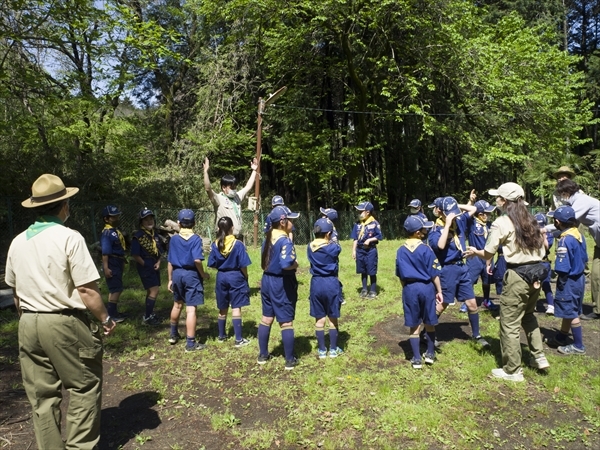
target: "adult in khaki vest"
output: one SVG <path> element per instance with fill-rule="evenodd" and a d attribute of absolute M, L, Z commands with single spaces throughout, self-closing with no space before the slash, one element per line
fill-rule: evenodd
<path fill-rule="evenodd" d="M 13 288 L 15 305 L 20 315 L 18 334 L 19 340 L 19 355 L 24 387 L 33 409 L 33 421 L 38 449 L 94 449 L 100 439 L 100 418 L 102 383 L 102 333 L 109 334 L 115 327 L 114 321 L 109 317 L 97 287 L 98 271 L 87 248 L 84 238 L 77 232 L 63 226 L 70 213 L 69 198 L 78 192 L 79 188 L 66 188 L 59 177 L 45 173 L 33 183 L 31 197 L 21 203 L 24 207 L 33 209 L 37 216 L 36 222 L 13 240 L 9 249 L 6 268 L 6 283 Z M 63 387 L 69 391 L 70 397 L 67 413 L 66 442 L 61 437 L 61 405 Z M 90 320 L 86 311 L 90 312 L 102 325 Z"/>

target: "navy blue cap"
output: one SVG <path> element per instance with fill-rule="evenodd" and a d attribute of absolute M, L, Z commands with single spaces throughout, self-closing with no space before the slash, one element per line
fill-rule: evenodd
<path fill-rule="evenodd" d="M 411 200 L 408 206 L 415 208 L 420 208 L 422 205 L 421 201 L 418 199 L 415 199 Z"/>
<path fill-rule="evenodd" d="M 295 213 L 291 211 L 285 206 L 276 206 L 271 212 L 268 216 L 268 220 L 272 223 L 281 221 L 283 219 L 294 219 L 299 217 L 299 213 Z"/>
<path fill-rule="evenodd" d="M 153 216 L 153 217 L 155 216 L 152 210 L 151 210 L 147 208 L 143 208 L 139 213 L 139 218 L 140 220 L 146 218 L 144 217 Z"/>
<path fill-rule="evenodd" d="M 273 207 L 278 206 L 282 206 L 284 205 L 284 201 L 281 195 L 275 195 L 272 199 L 272 205 Z"/>
<path fill-rule="evenodd" d="M 432 203 L 428 205 L 428 208 L 436 208 L 441 209 L 442 207 L 442 202 L 444 198 L 442 197 L 437 197 Z"/>
<path fill-rule="evenodd" d="M 107 205 L 109 206 L 104 207 L 102 211 L 102 217 L 114 216 L 121 215 L 122 213 L 116 206 L 112 205 Z"/>
<path fill-rule="evenodd" d="M 314 232 L 317 233 L 321 232 L 322 233 L 327 233 L 333 231 L 333 224 L 329 219 L 325 218 L 320 218 L 315 222 L 314 227 Z"/>
<path fill-rule="evenodd" d="M 538 213 L 534 216 L 538 224 L 538 225 L 543 226 L 547 225 L 546 214 L 542 213 Z"/>
<path fill-rule="evenodd" d="M 179 211 L 178 216 L 178 221 L 181 222 L 195 222 L 195 212 L 189 209 L 184 209 Z"/>
<path fill-rule="evenodd" d="M 571 219 L 575 219 L 575 213 L 574 209 L 570 206 L 561 206 L 555 210 L 554 213 L 554 219 L 564 223 L 568 222 Z"/>
<path fill-rule="evenodd" d="M 474 205 L 477 209 L 477 214 L 484 213 L 490 213 L 492 212 L 497 208 L 484 200 L 480 200 L 476 202 L 475 203 Z"/>
<path fill-rule="evenodd" d="M 444 213 L 446 215 L 453 213 L 457 215 L 461 214 L 461 211 L 459 207 L 458 208 L 458 203 L 454 197 L 449 196 L 442 199 L 440 210 L 441 209 Z"/>
<path fill-rule="evenodd" d="M 423 219 L 415 215 L 411 215 L 407 217 L 404 223 L 404 227 L 406 231 L 412 234 L 413 233 L 423 228 L 432 228 L 434 224 L 432 221 L 423 221 Z"/>
<path fill-rule="evenodd" d="M 321 207 L 320 210 L 321 214 L 322 214 L 326 215 L 328 219 L 332 221 L 337 220 L 338 216 L 338 214 L 336 210 L 332 208 L 325 208 Z"/>
<path fill-rule="evenodd" d="M 364 202 L 360 202 L 355 208 L 360 211 L 366 211 L 371 212 L 375 209 L 374 208 L 371 202 L 366 201 Z"/>

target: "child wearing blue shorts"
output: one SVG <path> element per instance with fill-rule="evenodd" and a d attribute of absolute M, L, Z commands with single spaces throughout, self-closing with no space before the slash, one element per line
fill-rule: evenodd
<path fill-rule="evenodd" d="M 262 311 L 262 317 L 258 329 L 259 356 L 257 360 L 258 364 L 265 364 L 271 357 L 268 351 L 268 346 L 272 322 L 276 319 L 280 326 L 285 358 L 285 370 L 292 370 L 297 364 L 297 360 L 294 355 L 294 333 L 293 324 L 298 296 L 297 292 L 298 284 L 296 277 L 296 270 L 298 266 L 295 249 L 293 243 L 288 236 L 293 227 L 291 219 L 299 217 L 298 213 L 291 212 L 284 206 L 276 206 L 269 215 L 271 227 L 267 233 L 262 247 L 261 258 L 261 265 L 263 272 L 261 291 Z"/>
<path fill-rule="evenodd" d="M 554 226 L 561 232 L 556 250 L 555 271 L 558 275 L 554 306 L 554 316 L 563 319 L 560 330 L 550 343 L 558 347 L 558 352 L 567 355 L 585 355 L 585 347 L 583 343 L 582 329 L 579 317 L 582 312 L 582 307 L 585 288 L 585 281 L 584 270 L 588 259 L 585 239 L 578 230 L 578 225 L 573 208 L 569 206 L 561 206 L 554 211 Z M 572 332 L 574 343 L 567 345 L 566 341 L 569 330 Z"/>
<path fill-rule="evenodd" d="M 396 274 L 400 279 L 403 288 L 402 293 L 402 300 L 405 320 L 404 325 L 410 328 L 409 340 L 413 354 L 411 361 L 412 367 L 417 369 L 422 367 L 422 361 L 420 350 L 419 328 L 423 322 L 427 336 L 427 350 L 423 357 L 427 364 L 433 364 L 435 357 L 435 326 L 438 322 L 438 317 L 436 311 L 436 304 L 443 301 L 442 290 L 439 277 L 441 270 L 434 252 L 423 241 L 429 229 L 433 227 L 433 222 L 422 220 L 418 215 L 408 216 L 404 223 L 405 230 L 409 233 L 409 237 L 403 245 L 397 250 L 396 265 Z"/>
<path fill-rule="evenodd" d="M 121 214 L 121 212 L 116 206 L 110 205 L 103 208 L 102 215 L 105 224 L 100 239 L 102 254 L 102 265 L 109 293 L 107 308 L 108 314 L 114 322 L 119 323 L 125 320 L 125 316 L 118 314 L 118 301 L 123 290 L 123 282 L 122 280 L 125 262 L 125 256 L 126 244 L 125 239 L 121 231 L 117 228 Z"/>
<path fill-rule="evenodd" d="M 467 304 L 468 316 L 474 338 L 482 347 L 489 347 L 489 343 L 480 335 L 478 308 L 469 272 L 463 258 L 466 246 L 467 221 L 477 211 L 473 205 L 459 205 L 453 197 L 445 197 L 439 204 L 439 212 L 440 216 L 428 237 L 429 244 L 436 255 L 442 268 L 440 278 L 443 295 L 443 303 L 437 307 L 439 317 L 449 305 L 454 305 L 456 299 Z"/>
<path fill-rule="evenodd" d="M 476 210 L 475 214 L 467 219 L 468 237 L 469 245 L 479 250 L 484 249 L 491 224 L 488 221 L 489 214 L 497 208 L 484 200 L 474 201 Z M 492 276 L 488 271 L 492 268 L 481 258 L 468 258 L 466 261 L 472 285 L 476 285 L 480 277 L 482 281 L 483 300 L 481 306 L 491 311 L 496 311 L 500 308 L 494 304 L 490 298 L 490 291 Z M 466 303 L 462 303 L 460 311 L 466 313 L 467 309 Z M 471 199 L 476 199 L 474 190 L 471 195 Z"/>
<path fill-rule="evenodd" d="M 376 281 L 378 258 L 377 245 L 379 241 L 383 239 L 380 225 L 372 215 L 374 208 L 370 202 L 361 202 L 355 208 L 361 212 L 359 220 L 354 226 L 352 230 L 351 237 L 353 244 L 352 256 L 356 263 L 356 273 L 361 275 L 362 287 L 360 298 L 366 298 L 373 299 L 377 297 Z M 367 277 L 370 277 L 370 286 L 367 285 Z"/>
<path fill-rule="evenodd" d="M 144 288 L 147 292 L 145 303 L 145 313 L 142 319 L 142 325 L 156 326 L 161 324 L 161 321 L 153 312 L 160 285 L 160 268 L 161 246 L 159 239 L 158 233 L 155 233 L 155 215 L 149 208 L 143 208 L 139 214 L 139 230 L 134 233 L 132 240 L 131 255 L 137 264 L 136 267 Z"/>
<path fill-rule="evenodd" d="M 174 297 L 174 304 L 170 316 L 170 331 L 169 344 L 176 344 L 181 337 L 178 332 L 178 324 L 184 302 L 186 306 L 186 342 L 185 351 L 190 352 L 203 349 L 207 346 L 196 341 L 196 307 L 204 303 L 204 293 L 203 280 L 208 279 L 210 275 L 204 271 L 202 260 L 204 260 L 202 239 L 192 231 L 195 224 L 195 213 L 188 209 L 182 209 L 178 215 L 178 222 L 180 226 L 180 232 L 171 238 L 168 256 L 168 288 Z"/>
<path fill-rule="evenodd" d="M 310 289 L 310 314 L 315 320 L 315 332 L 318 345 L 318 355 L 320 359 L 328 357 L 335 358 L 344 352 L 337 345 L 339 330 L 338 320 L 340 316 L 340 300 L 341 292 L 338 277 L 340 246 L 331 240 L 331 235 L 333 231 L 333 224 L 328 218 L 320 218 L 315 222 L 313 231 L 316 238 L 307 246 L 307 254 L 311 267 L 310 271 L 312 275 Z M 330 349 L 328 354 L 325 342 L 324 325 L 329 318 L 329 327 Z"/>
<path fill-rule="evenodd" d="M 249 295 L 248 275 L 247 268 L 251 263 L 244 243 L 236 239 L 233 233 L 233 222 L 230 217 L 220 217 L 217 225 L 218 229 L 216 241 L 212 243 L 208 261 L 208 267 L 217 269 L 215 289 L 217 306 L 219 310 L 218 321 L 218 342 L 225 342 L 228 338 L 226 332 L 226 322 L 229 308 L 232 308 L 232 320 L 235 337 L 234 347 L 239 348 L 248 345 L 250 341 L 242 337 L 242 321 L 241 308 L 250 304 Z"/>
<path fill-rule="evenodd" d="M 326 208 L 320 207 L 321 218 L 327 218 L 331 223 L 333 228 L 330 235 L 329 240 L 337 245 L 341 245 L 339 242 L 339 235 L 336 229 L 334 222 L 338 219 L 338 215 L 337 211 L 333 208 Z M 340 304 L 342 305 L 346 304 L 343 289 L 343 285 L 340 280 L 339 284 L 340 286 Z"/>
<path fill-rule="evenodd" d="M 547 223 L 546 214 L 542 213 L 537 213 L 535 218 L 540 228 L 540 232 L 544 235 L 545 255 L 543 261 L 548 270 L 548 274 L 545 280 L 542 281 L 542 289 L 545 294 L 546 302 L 547 303 L 546 314 L 550 315 L 554 315 L 554 299 L 551 287 L 551 265 L 549 257 L 550 250 L 554 242 L 554 237 L 552 233 L 545 230 Z"/>

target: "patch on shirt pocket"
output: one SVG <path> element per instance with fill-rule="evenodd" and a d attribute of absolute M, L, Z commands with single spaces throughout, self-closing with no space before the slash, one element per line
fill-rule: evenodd
<path fill-rule="evenodd" d="M 97 346 L 80 348 L 79 351 L 79 355 L 80 359 L 96 359 L 98 356 L 102 351 L 102 346 L 100 345 L 95 345 Z"/>

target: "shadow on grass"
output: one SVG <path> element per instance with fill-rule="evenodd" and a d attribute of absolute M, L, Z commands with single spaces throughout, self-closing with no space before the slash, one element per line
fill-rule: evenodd
<path fill-rule="evenodd" d="M 129 396 L 121 401 L 118 407 L 106 408 L 101 411 L 101 437 L 98 448 L 101 450 L 120 448 L 136 437 L 143 431 L 148 430 L 156 429 L 161 423 L 158 413 L 152 409 L 161 396 L 156 392 L 148 391 Z"/>

